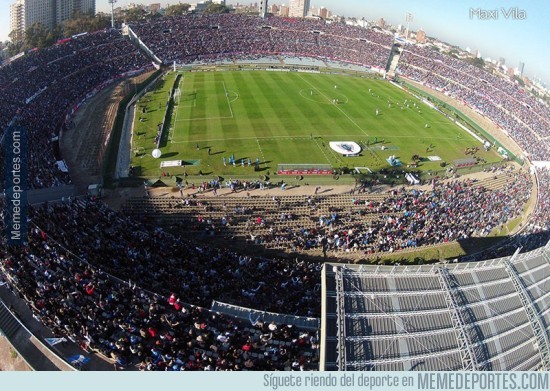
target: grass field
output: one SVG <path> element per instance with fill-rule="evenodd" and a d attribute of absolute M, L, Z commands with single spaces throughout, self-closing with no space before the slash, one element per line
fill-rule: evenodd
<path fill-rule="evenodd" d="M 156 160 L 152 156 L 158 123 L 162 122 L 170 89 L 174 84 L 176 73 L 166 75 L 156 89 L 147 93 L 139 102 L 134 125 L 132 164 L 139 176 L 157 177 L 164 171 L 174 175 L 196 175 L 201 171 L 204 175 L 257 176 L 253 166 L 241 166 L 241 160 L 259 161 L 262 172 L 275 172 L 279 163 L 294 164 L 328 164 L 336 168 L 367 167 L 373 171 L 391 167 L 386 160 L 390 155 L 398 156 L 405 168 L 414 154 L 423 157 L 418 170 L 440 170 L 440 161 L 430 162 L 426 156 L 438 156 L 451 165 L 455 159 L 465 158 L 464 149 L 481 145 L 478 141 L 440 114 L 386 81 L 347 76 L 290 72 L 242 71 L 181 73 L 179 84 L 180 96 L 175 100 L 166 141 L 161 144 L 162 157 Z M 354 141 L 365 147 L 359 157 L 344 157 L 329 149 L 329 141 Z M 189 164 L 183 167 L 159 169 L 162 160 L 182 160 Z M 475 155 L 489 162 L 501 161 L 500 157 L 493 151 L 486 152 L 482 149 Z M 232 154 L 238 163 L 234 166 L 227 163 Z"/>

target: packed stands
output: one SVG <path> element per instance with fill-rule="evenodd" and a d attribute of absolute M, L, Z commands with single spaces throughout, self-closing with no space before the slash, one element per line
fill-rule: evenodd
<path fill-rule="evenodd" d="M 339 24 L 328 24 L 323 21 L 303 20 L 273 17 L 265 19 L 241 14 L 220 14 L 218 15 L 190 15 L 152 20 L 146 23 L 131 24 L 131 28 L 150 50 L 167 64 L 174 62 L 185 64 L 196 61 L 215 62 L 228 58 L 238 58 L 242 56 L 259 56 L 282 55 L 290 57 L 300 57 L 315 58 L 321 60 L 340 61 L 385 70 L 393 41 L 392 36 L 378 32 Z"/>
<path fill-rule="evenodd" d="M 100 267 L 87 262 L 51 239 L 44 231 L 36 228 L 31 231 L 29 248 L 3 250 L 0 271 L 13 290 L 29 304 L 36 319 L 49 327 L 56 336 L 65 337 L 78 343 L 87 352 L 95 352 L 111 360 L 117 369 L 162 370 L 169 371 L 186 370 L 309 370 L 317 368 L 318 339 L 315 331 L 305 331 L 291 325 L 263 321 L 258 315 L 245 322 L 206 309 L 185 304 L 175 292 L 164 295 L 152 294 L 137 283 L 152 283 L 135 274 L 130 281 L 113 277 Z M 136 236 L 145 241 L 152 240 L 142 231 Z M 96 209 L 94 213 L 101 220 L 101 212 Z M 82 231 L 78 237 L 83 237 L 87 234 Z M 156 278 L 160 278 L 160 271 L 155 273 Z M 74 201 L 84 204 L 88 201 Z"/>
<path fill-rule="evenodd" d="M 547 140 L 550 135 L 550 108 L 542 103 L 513 83 L 493 75 L 486 71 L 460 60 L 428 48 L 416 45 L 407 45 L 400 56 L 398 68 L 400 75 L 422 83 L 461 101 L 489 118 L 508 133 L 521 147 L 527 154 L 532 161 L 548 161 L 550 154 L 550 145 Z"/>
<path fill-rule="evenodd" d="M 29 247 L 0 246 L 0 277 L 31 306 L 35 317 L 57 333 L 80 343 L 83 349 L 111 358 L 118 369 L 165 370 L 316 370 L 320 342 L 316 332 L 285 323 L 273 322 L 251 315 L 248 322 L 208 309 L 214 300 L 261 311 L 309 317 L 319 317 L 323 295 L 327 302 L 322 312 L 327 324 L 323 369 L 433 370 L 476 369 L 508 370 L 541 369 L 541 351 L 549 346 L 543 339 L 533 344 L 537 322 L 526 309 L 536 305 L 543 324 L 550 324 L 547 294 L 540 288 L 549 281 L 548 247 L 517 256 L 476 263 L 413 267 L 325 266 L 303 259 L 268 259 L 204 245 L 197 238 L 206 235 L 225 235 L 233 225 L 257 245 L 291 250 L 378 253 L 484 235 L 520 213 L 531 191 L 530 177 L 522 172 L 507 172 L 490 184 L 458 181 L 442 184 L 435 182 L 431 190 L 396 190 L 377 197 L 363 194 L 333 197 L 250 197 L 231 205 L 191 198 L 141 199 L 127 205 L 124 214 L 115 212 L 96 200 L 82 198 L 30 208 Z M 319 66 L 344 62 L 354 69 L 385 69 L 393 42 L 392 36 L 375 31 L 319 21 L 278 18 L 262 19 L 244 15 L 205 15 L 155 19 L 130 26 L 145 44 L 167 64 L 175 61 L 181 64 L 219 62 L 236 64 L 243 58 Z M 151 61 L 117 31 L 108 30 L 76 37 L 51 48 L 34 51 L 0 69 L 0 126 L 3 130 L 16 116 L 29 130 L 30 152 L 29 176 L 32 188 L 51 187 L 70 182 L 69 175 L 56 169 L 53 163 L 62 158 L 53 140 L 65 128 L 65 116 L 90 94 L 117 77 L 146 68 Z M 399 66 L 401 74 L 442 91 L 475 107 L 506 130 L 534 160 L 549 160 L 549 109 L 509 83 L 460 61 L 415 46 L 406 47 Z M 527 249 L 547 243 L 549 232 L 549 169 L 537 169 L 538 203 L 529 223 L 513 241 L 495 251 L 511 254 L 520 243 Z M 179 231 L 161 229 L 148 212 L 200 211 L 193 220 L 179 220 Z M 322 277 L 328 280 L 322 295 Z"/>
<path fill-rule="evenodd" d="M 27 53 L 23 57 L 0 68 L 0 128 L 4 129 L 17 116 L 20 124 L 28 130 L 29 156 L 30 160 L 28 170 L 30 188 L 45 188 L 70 183 L 69 173 L 60 171 L 54 164 L 62 159 L 56 138 L 62 129 L 68 130 L 64 122 L 67 114 L 78 105 L 87 95 L 104 86 L 111 80 L 134 71 L 139 71 L 151 64 L 148 58 L 117 31 L 109 30 L 79 36 L 52 47 Z"/>
<path fill-rule="evenodd" d="M 531 216 L 528 217 L 528 220 L 519 233 L 512 236 L 496 246 L 461 258 L 460 261 L 477 261 L 510 255 L 514 252 L 516 248 L 520 247 L 525 251 L 531 251 L 545 245 L 550 239 L 550 207 L 549 203 L 550 197 L 550 168 L 539 167 L 534 169 L 537 185 L 537 197 L 535 209 Z"/>

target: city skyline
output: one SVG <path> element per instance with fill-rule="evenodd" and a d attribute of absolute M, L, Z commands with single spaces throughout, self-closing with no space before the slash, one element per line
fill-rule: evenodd
<path fill-rule="evenodd" d="M 469 1 L 442 2 L 433 0 L 419 0 L 413 3 L 405 0 L 389 0 L 381 4 L 359 0 L 311 0 L 311 6 L 328 8 L 336 15 L 376 20 L 383 18 L 392 25 L 406 24 L 405 18 L 407 13 L 412 13 L 411 31 L 416 31 L 422 28 L 426 35 L 460 47 L 464 49 L 468 47 L 474 52 L 479 50 L 483 58 L 499 59 L 505 58 L 507 67 L 517 68 L 520 62 L 525 63 L 524 74 L 531 79 L 541 79 L 548 87 L 550 83 L 550 53 L 545 38 L 550 36 L 550 25 L 547 21 L 550 16 L 550 4 L 545 0 L 535 0 L 520 3 L 510 0 L 483 0 L 476 4 Z M 0 0 L 0 41 L 7 40 L 9 32 L 9 8 L 14 0 Z M 96 0 L 96 8 L 98 12 L 107 12 L 111 9 L 107 0 Z M 118 0 L 116 5 L 123 7 L 130 3 L 138 3 L 149 4 L 157 1 Z M 255 3 L 253 1 L 241 1 L 227 0 L 227 5 Z M 159 1 L 163 7 L 169 4 L 185 3 L 186 1 L 165 1 Z M 288 4 L 289 0 L 276 1 L 270 0 L 270 4 Z"/>
<path fill-rule="evenodd" d="M 23 33 L 27 29 L 34 23 L 38 22 L 51 29 L 69 19 L 73 16 L 74 12 L 95 12 L 95 0 L 51 0 L 46 3 L 42 0 L 13 0 L 10 10 L 10 30 L 14 33 L 16 37 L 23 37 Z"/>

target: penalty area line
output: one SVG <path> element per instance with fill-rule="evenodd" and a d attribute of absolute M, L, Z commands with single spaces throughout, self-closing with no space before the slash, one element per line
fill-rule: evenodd
<path fill-rule="evenodd" d="M 222 82 L 223 84 L 224 91 L 227 102 L 230 110 L 231 116 L 230 118 L 234 118 L 233 109 L 232 111 L 231 102 L 229 100 L 228 92 L 226 88 L 225 82 Z"/>
<path fill-rule="evenodd" d="M 318 139 L 314 139 L 314 141 L 317 146 L 321 151 L 323 155 L 329 164 L 332 164 L 330 160 L 326 154 L 325 151 L 324 152 L 322 148 L 319 144 L 317 140 Z"/>
<path fill-rule="evenodd" d="M 262 161 L 265 161 L 265 157 L 261 146 L 258 138 L 256 138 L 256 141 L 258 145 L 262 159 Z"/>

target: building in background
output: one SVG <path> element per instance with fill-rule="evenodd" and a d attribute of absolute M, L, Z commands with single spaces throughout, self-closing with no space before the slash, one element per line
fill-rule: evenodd
<path fill-rule="evenodd" d="M 308 14 L 310 7 L 310 0 L 291 0 L 289 6 L 289 16 L 291 17 L 295 17 L 302 18 L 308 15 Z"/>
<path fill-rule="evenodd" d="M 416 39 L 417 43 L 425 43 L 426 41 L 426 35 L 425 31 L 421 28 L 421 29 L 417 31 L 416 35 Z"/>
<path fill-rule="evenodd" d="M 226 6 L 226 1 L 224 0 L 205 0 L 195 3 L 190 3 L 190 6 L 189 11 L 202 12 L 207 9 L 209 5 L 213 4 L 217 4 L 221 5 Z M 256 7 L 257 5 L 253 6 Z"/>
<path fill-rule="evenodd" d="M 289 6 L 282 4 L 279 8 L 279 16 L 284 17 L 289 17 L 290 13 L 290 9 Z"/>
<path fill-rule="evenodd" d="M 17 1 L 10 5 L 10 31 L 13 35 L 12 34 L 12 39 L 16 41 L 20 40 L 23 36 L 23 32 L 25 31 L 24 20 L 24 7 L 21 1 Z"/>
<path fill-rule="evenodd" d="M 55 11 L 55 24 L 58 25 L 69 19 L 73 17 L 76 12 L 83 13 L 91 13 L 95 15 L 95 0 L 56 0 L 55 3 L 56 8 Z"/>
<path fill-rule="evenodd" d="M 148 11 L 152 14 L 154 14 L 159 13 L 162 7 L 161 8 L 161 3 L 153 3 L 148 5 Z"/>
<path fill-rule="evenodd" d="M 10 30 L 13 34 L 13 38 L 20 39 L 22 38 L 26 29 L 36 22 L 38 22 L 51 29 L 55 24 L 56 0 L 16 0 L 10 7 Z"/>
<path fill-rule="evenodd" d="M 21 39 L 25 31 L 33 24 L 38 22 L 51 30 L 57 25 L 69 19 L 77 12 L 95 14 L 96 6 L 96 0 L 16 0 L 10 7 L 10 31 L 14 32 L 14 38 Z"/>

